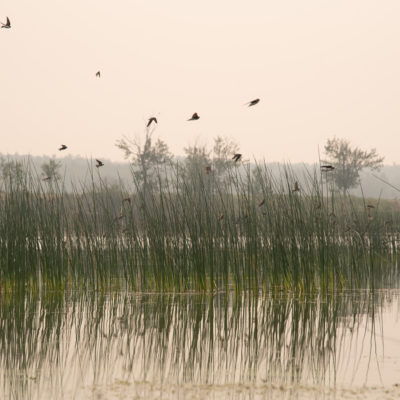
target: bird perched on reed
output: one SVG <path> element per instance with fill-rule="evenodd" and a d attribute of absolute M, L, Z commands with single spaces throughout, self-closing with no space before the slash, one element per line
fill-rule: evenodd
<path fill-rule="evenodd" d="M 104 166 L 104 163 L 100 160 L 96 159 L 96 168 L 100 168 L 100 167 Z"/>
<path fill-rule="evenodd" d="M 101 72 L 99 71 L 96 72 L 96 77 L 100 78 L 101 76 Z"/>
<path fill-rule="evenodd" d="M 207 165 L 205 168 L 206 173 L 207 175 L 211 173 L 212 171 L 212 169 L 210 165 Z"/>
<path fill-rule="evenodd" d="M 57 149 L 60 151 L 62 151 L 68 148 L 66 145 L 62 144 L 60 148 Z"/>
<path fill-rule="evenodd" d="M 240 159 L 241 159 L 242 155 L 243 154 L 237 153 L 232 157 L 232 161 L 233 159 L 236 164 Z"/>
<path fill-rule="evenodd" d="M 158 123 L 157 119 L 158 118 L 152 117 L 148 119 L 147 127 L 149 127 L 153 122 L 157 124 Z"/>
<path fill-rule="evenodd" d="M 294 185 L 293 193 L 294 192 L 299 192 L 300 190 L 300 188 L 298 182 L 296 181 Z"/>
<path fill-rule="evenodd" d="M 5 25 L 4 23 L 0 23 L 2 24 L 1 28 L 9 29 L 11 28 L 11 24 L 9 19 L 8 16 Z"/>
<path fill-rule="evenodd" d="M 247 103 L 244 104 L 247 105 L 250 107 L 255 105 L 259 103 L 260 99 L 258 98 L 256 99 L 255 99 Z"/>
<path fill-rule="evenodd" d="M 188 121 L 197 120 L 200 118 L 198 114 L 196 113 L 195 112 L 189 120 L 188 118 Z"/>

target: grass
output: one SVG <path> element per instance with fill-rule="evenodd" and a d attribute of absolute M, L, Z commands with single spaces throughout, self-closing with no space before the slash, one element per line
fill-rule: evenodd
<path fill-rule="evenodd" d="M 101 171 L 92 172 L 92 184 L 88 187 L 76 185 L 73 193 L 66 193 L 61 182 L 44 183 L 30 171 L 17 182 L 10 180 L 3 183 L 0 199 L 0 290 L 22 289 L 37 290 L 72 288 L 88 288 L 102 290 L 121 287 L 143 292 L 148 291 L 178 292 L 187 291 L 213 292 L 217 290 L 290 291 L 306 292 L 318 290 L 323 292 L 347 288 L 373 288 L 388 285 L 397 273 L 397 244 L 400 222 L 397 204 L 375 200 L 373 205 L 367 199 L 345 198 L 331 190 L 318 174 L 295 177 L 289 166 L 284 166 L 278 179 L 262 164 L 252 171 L 247 166 L 229 169 L 222 180 L 201 170 L 189 175 L 176 164 L 166 173 L 160 170 L 152 185 L 143 190 L 133 174 L 133 188 L 109 186 L 101 178 Z M 293 191 L 296 180 L 300 182 L 300 192 Z"/>

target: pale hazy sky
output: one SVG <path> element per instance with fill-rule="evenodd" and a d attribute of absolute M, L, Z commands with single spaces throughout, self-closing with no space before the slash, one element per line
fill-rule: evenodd
<path fill-rule="evenodd" d="M 237 141 L 243 154 L 272 161 L 311 162 L 318 160 L 318 145 L 322 149 L 327 139 L 334 136 L 348 138 L 353 144 L 366 149 L 375 148 L 387 163 L 398 162 L 400 146 L 400 0 L 379 0 L 204 0 L 197 2 L 185 0 L 1 0 L 0 21 L 11 20 L 12 29 L 0 29 L 0 152 L 60 156 L 68 154 L 122 160 L 124 155 L 114 144 L 122 135 L 139 136 L 144 134 L 147 117 L 156 116 L 160 122 L 154 135 L 166 141 L 173 153 L 182 155 L 185 145 L 210 143 L 216 135 L 227 136 Z M 248 108 L 242 104 L 255 98 L 262 99 L 256 107 Z M 56 151 L 60 144 L 68 144 L 67 154 Z M 201 120 L 190 122 L 186 121 L 196 111 Z M 101 70 L 102 78 L 95 79 L 96 70 Z"/>

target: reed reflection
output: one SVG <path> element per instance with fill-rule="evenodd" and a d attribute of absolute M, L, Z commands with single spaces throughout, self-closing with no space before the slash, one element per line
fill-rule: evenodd
<path fill-rule="evenodd" d="M 175 384 L 194 383 L 218 385 L 228 383 L 281 384 L 312 383 L 334 384 L 338 368 L 352 368 L 351 362 L 342 360 L 349 355 L 349 349 L 359 336 L 374 331 L 374 324 L 385 304 L 391 300 L 392 293 L 358 291 L 327 296 L 293 297 L 284 295 L 262 296 L 219 293 L 212 296 L 193 294 L 173 294 L 167 295 L 119 293 L 88 293 L 84 295 L 73 292 L 63 295 L 48 293 L 39 298 L 35 296 L 14 297 L 3 294 L 0 305 L 0 361 L 2 398 L 57 398 L 71 394 L 78 398 L 82 388 L 118 380 L 133 385 L 143 382 L 154 382 L 160 384 Z M 367 340 L 373 340 L 373 335 L 367 335 Z"/>

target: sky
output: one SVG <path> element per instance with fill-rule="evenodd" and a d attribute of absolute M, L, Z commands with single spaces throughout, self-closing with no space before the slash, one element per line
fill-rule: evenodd
<path fill-rule="evenodd" d="M 328 138 L 346 138 L 354 145 L 366 150 L 376 148 L 387 164 L 398 163 L 400 143 L 400 23 L 400 2 L 396 0 L 273 0 L 203 0 L 199 2 L 188 0 L 37 0 L 2 0 L 0 7 L 0 22 L 11 19 L 12 29 L 0 29 L 0 152 L 51 156 L 76 155 L 122 161 L 124 153 L 114 145 L 124 135 L 139 141 L 143 138 L 148 117 L 156 116 L 159 121 L 153 135 L 165 141 L 174 154 L 183 155 L 185 146 L 211 145 L 215 136 L 225 136 L 237 142 L 246 158 L 285 162 L 316 162 Z M 262 99 L 255 107 L 248 107 L 244 103 L 256 98 Z M 195 111 L 201 116 L 198 121 L 187 121 Z M 65 143 L 69 149 L 60 154 L 56 148 Z M 102 78 L 94 77 L 99 69 Z"/>

